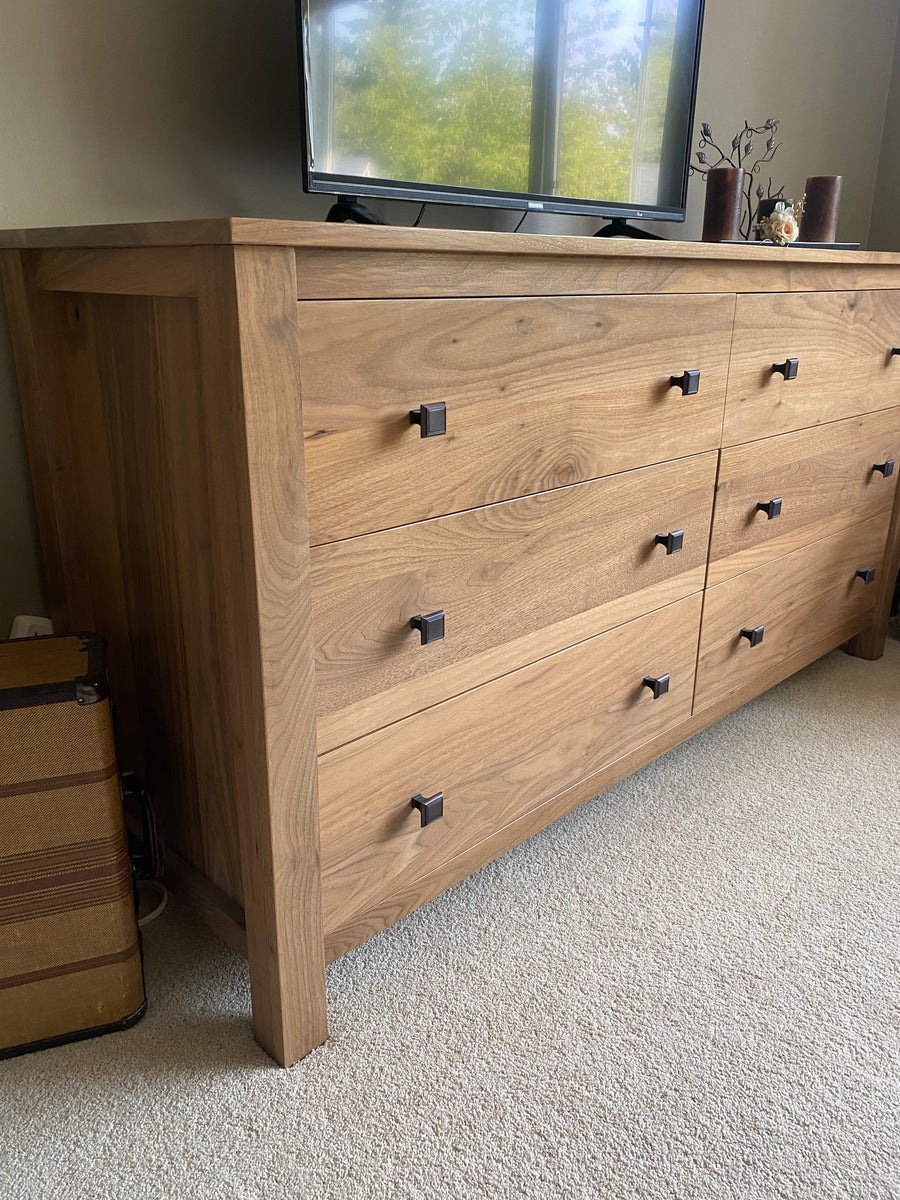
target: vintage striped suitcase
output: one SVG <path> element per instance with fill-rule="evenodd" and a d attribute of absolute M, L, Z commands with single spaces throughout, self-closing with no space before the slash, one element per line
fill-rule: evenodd
<path fill-rule="evenodd" d="M 0 1058 L 129 1026 L 142 1016 L 145 1004 L 140 948 L 105 674 L 105 643 L 99 636 L 87 635 L 0 641 Z"/>

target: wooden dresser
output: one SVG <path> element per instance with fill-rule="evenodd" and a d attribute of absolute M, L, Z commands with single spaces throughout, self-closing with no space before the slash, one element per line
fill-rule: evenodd
<path fill-rule="evenodd" d="M 93 627 L 107 635 L 123 762 L 142 771 L 163 817 L 171 875 L 216 929 L 250 956 L 255 1035 L 281 1063 L 291 1063 L 326 1038 L 324 965 L 640 766 L 837 645 L 869 659 L 881 654 L 899 553 L 894 499 L 900 444 L 900 257 L 880 254 L 340 226 L 297 222 L 219 221 L 5 233 L 0 243 L 53 618 L 59 632 Z"/>

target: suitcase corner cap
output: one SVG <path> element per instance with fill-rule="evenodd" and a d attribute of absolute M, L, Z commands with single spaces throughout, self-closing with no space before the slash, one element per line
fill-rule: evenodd
<path fill-rule="evenodd" d="M 101 676 L 92 676 L 84 675 L 76 678 L 74 682 L 76 702 L 80 705 L 88 705 L 97 703 L 107 698 L 108 694 L 105 678 Z"/>
<path fill-rule="evenodd" d="M 79 705 L 95 704 L 107 698 L 108 690 L 106 679 L 106 639 L 95 633 L 83 632 L 77 635 L 82 639 L 82 649 L 87 653 L 87 670 L 85 674 L 74 679 L 75 699 Z"/>

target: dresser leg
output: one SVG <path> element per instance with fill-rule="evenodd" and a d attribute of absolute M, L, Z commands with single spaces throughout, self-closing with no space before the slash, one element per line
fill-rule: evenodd
<path fill-rule="evenodd" d="M 875 660 L 883 656 L 886 639 L 886 626 L 880 628 L 874 624 L 843 645 L 845 652 L 853 656 L 868 660 Z"/>
<path fill-rule="evenodd" d="M 291 249 L 262 246 L 214 247 L 197 250 L 204 431 L 215 522 L 210 556 L 219 582 L 216 621 L 224 642 L 222 667 L 227 695 L 227 754 L 236 811 L 255 1038 L 282 1066 L 290 1066 L 327 1039 L 318 819 L 315 680 L 304 467 L 295 255 Z"/>
<path fill-rule="evenodd" d="M 896 582 L 900 568 L 900 498 L 895 498 L 893 513 L 888 535 L 882 570 L 877 581 L 878 593 L 870 625 L 843 647 L 850 655 L 868 660 L 875 660 L 883 656 Z"/>

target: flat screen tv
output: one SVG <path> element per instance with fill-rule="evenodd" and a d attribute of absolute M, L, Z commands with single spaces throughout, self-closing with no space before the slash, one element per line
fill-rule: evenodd
<path fill-rule="evenodd" d="M 305 137 L 304 188 L 310 192 L 488 206 L 623 218 L 683 220 L 704 0 L 297 0 Z"/>

